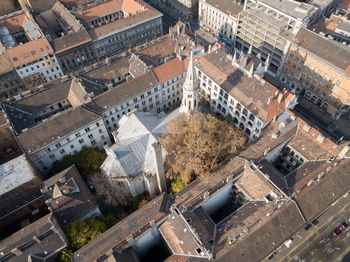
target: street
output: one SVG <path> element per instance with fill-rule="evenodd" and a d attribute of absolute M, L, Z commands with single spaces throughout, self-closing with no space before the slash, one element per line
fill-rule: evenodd
<path fill-rule="evenodd" d="M 289 248 L 284 245 L 277 251 L 275 256 L 269 260 L 265 261 L 282 262 L 320 262 L 318 261 L 331 262 L 350 261 L 350 260 L 345 260 L 350 257 L 350 225 L 341 233 L 335 237 L 332 233 L 336 228 L 350 218 L 350 197 L 348 194 L 346 197 L 342 197 L 335 205 L 331 207 L 308 227 L 305 227 L 298 231 L 292 238 L 292 243 Z"/>

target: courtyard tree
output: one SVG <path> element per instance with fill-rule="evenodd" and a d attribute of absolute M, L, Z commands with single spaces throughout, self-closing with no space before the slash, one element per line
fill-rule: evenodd
<path fill-rule="evenodd" d="M 240 152 L 247 142 L 247 138 L 245 134 L 235 128 L 226 120 L 221 120 L 211 115 L 197 113 L 192 115 L 188 118 L 182 117 L 169 123 L 169 132 L 164 135 L 160 142 L 163 147 L 167 152 L 166 163 L 167 175 L 168 179 L 175 180 L 180 177 L 183 183 L 187 184 L 198 177 L 204 177 L 209 175 L 211 170 L 217 166 L 217 164 L 229 156 Z"/>

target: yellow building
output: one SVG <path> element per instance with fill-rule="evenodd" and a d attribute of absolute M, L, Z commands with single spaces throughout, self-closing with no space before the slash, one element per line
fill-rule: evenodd
<path fill-rule="evenodd" d="M 325 111 L 335 118 L 339 118 L 343 112 L 347 112 L 350 107 L 350 49 L 349 47 L 330 40 L 314 33 L 312 31 L 302 28 L 295 37 L 290 47 L 282 70 L 280 76 L 281 81 L 282 81 L 295 90 L 297 94 L 304 95 L 307 99 L 312 101 Z"/>

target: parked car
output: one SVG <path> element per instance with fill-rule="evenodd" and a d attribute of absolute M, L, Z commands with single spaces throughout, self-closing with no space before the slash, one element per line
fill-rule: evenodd
<path fill-rule="evenodd" d="M 333 232 L 332 232 L 334 236 L 338 236 L 339 234 L 345 230 L 345 226 L 343 225 L 338 226 Z"/>

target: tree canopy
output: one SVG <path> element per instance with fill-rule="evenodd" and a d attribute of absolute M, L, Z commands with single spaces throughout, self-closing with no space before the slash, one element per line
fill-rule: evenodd
<path fill-rule="evenodd" d="M 196 178 L 208 176 L 211 170 L 217 166 L 217 164 L 229 156 L 238 153 L 245 145 L 247 141 L 246 135 L 231 125 L 228 121 L 219 119 L 209 114 L 201 114 L 197 113 L 188 118 L 185 117 L 169 122 L 169 131 L 160 142 L 163 147 L 168 153 L 166 160 L 167 177 L 170 179 L 176 179 L 179 175 L 183 183 L 187 184 Z"/>
<path fill-rule="evenodd" d="M 100 167 L 106 158 L 106 153 L 99 152 L 99 151 L 93 148 L 89 147 L 90 148 L 84 148 L 79 152 L 73 155 L 67 155 L 63 157 L 60 161 L 56 161 L 53 165 L 52 169 L 50 170 L 50 174 L 53 175 L 67 168 L 73 164 L 75 165 L 84 179 L 90 175 L 100 171 Z"/>

